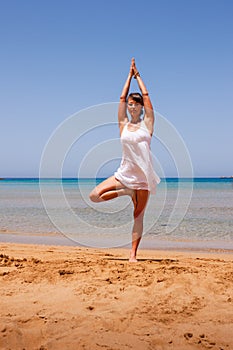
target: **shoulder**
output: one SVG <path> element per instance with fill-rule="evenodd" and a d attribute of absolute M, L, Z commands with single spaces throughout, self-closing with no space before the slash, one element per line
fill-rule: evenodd
<path fill-rule="evenodd" d="M 128 123 L 128 119 L 126 117 L 124 120 L 119 122 L 120 135 L 121 135 L 125 127 Z"/>

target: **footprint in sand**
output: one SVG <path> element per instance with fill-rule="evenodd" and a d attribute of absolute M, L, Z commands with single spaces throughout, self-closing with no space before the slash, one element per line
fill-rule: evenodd
<path fill-rule="evenodd" d="M 190 339 L 192 343 L 201 344 L 205 346 L 206 348 L 211 349 L 216 345 L 216 342 L 212 341 L 211 341 L 207 338 L 205 334 L 202 334 L 197 337 L 194 336 L 193 333 L 189 332 L 185 332 L 187 333 L 184 333 L 184 336 L 187 341 L 190 341 Z M 221 348 L 219 349 L 223 350 L 225 349 Z"/>

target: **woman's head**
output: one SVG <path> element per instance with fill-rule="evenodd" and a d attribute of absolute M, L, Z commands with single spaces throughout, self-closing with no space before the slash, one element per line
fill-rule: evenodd
<path fill-rule="evenodd" d="M 132 100 L 136 102 L 136 103 L 140 103 L 143 106 L 144 105 L 143 100 L 143 98 L 141 94 L 137 92 L 133 93 L 131 93 L 128 95 L 127 102 L 129 102 L 129 100 Z"/>
<path fill-rule="evenodd" d="M 141 94 L 139 93 L 131 93 L 128 95 L 127 102 L 128 112 L 130 113 L 131 117 L 131 118 L 136 119 L 141 118 L 139 117 L 143 115 L 143 98 Z"/>

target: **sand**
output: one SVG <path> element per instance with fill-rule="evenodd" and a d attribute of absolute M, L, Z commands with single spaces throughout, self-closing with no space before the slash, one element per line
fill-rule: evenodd
<path fill-rule="evenodd" d="M 181 350 L 198 349 L 233 350 L 233 254 L 202 252 L 184 252 L 139 250 L 139 263 L 128 263 L 129 250 L 96 249 L 4 243 L 0 246 L 0 291 L 1 295 L 0 328 L 0 350 L 16 350 L 53 349 L 57 350 L 82 349 L 122 350 L 126 349 L 149 350 L 160 350 L 164 349 Z"/>

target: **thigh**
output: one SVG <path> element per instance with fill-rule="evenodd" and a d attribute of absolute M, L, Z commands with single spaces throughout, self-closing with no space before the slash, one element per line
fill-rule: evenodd
<path fill-rule="evenodd" d="M 106 192 L 110 191 L 115 190 L 126 188 L 124 185 L 113 176 L 111 176 L 96 186 L 95 191 L 100 195 L 101 195 Z"/>
<path fill-rule="evenodd" d="M 134 217 L 138 217 L 140 214 L 144 214 L 144 212 L 146 208 L 147 203 L 149 198 L 150 192 L 146 190 L 136 190 L 136 201 L 134 203 Z"/>

